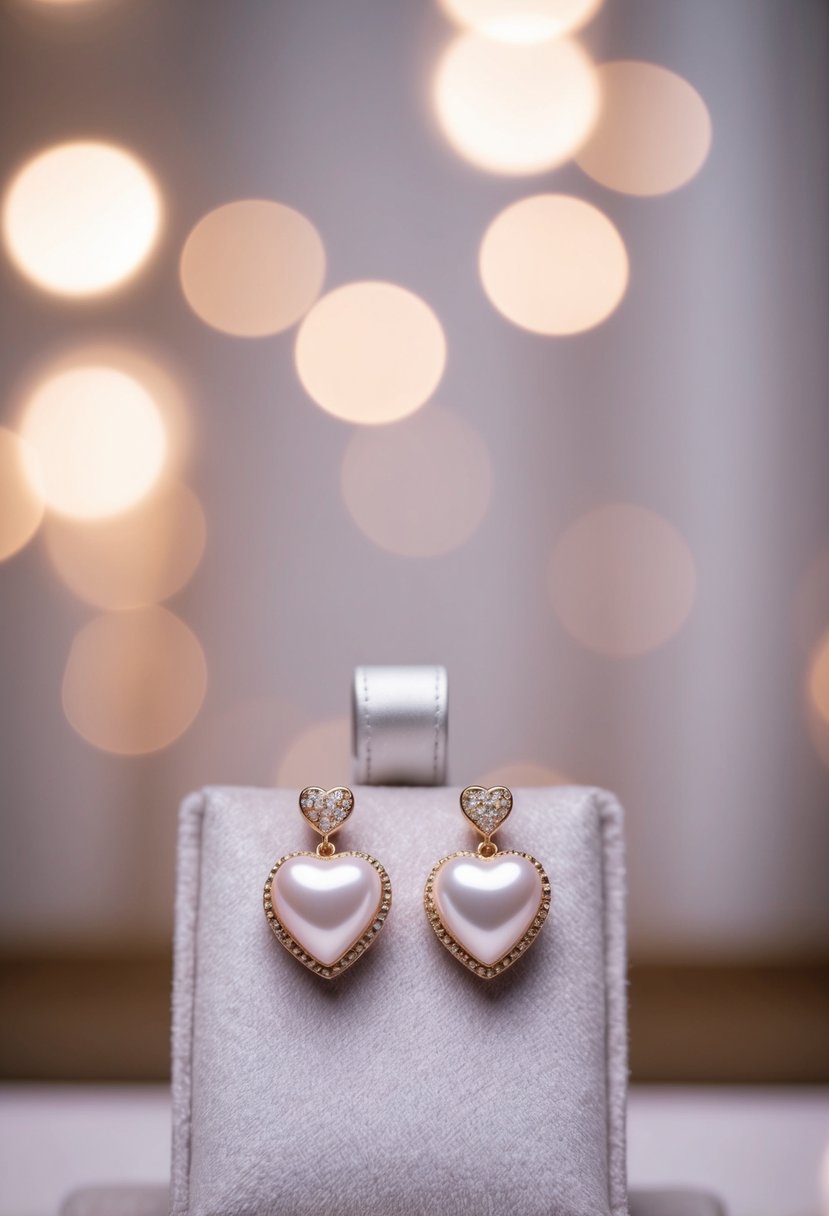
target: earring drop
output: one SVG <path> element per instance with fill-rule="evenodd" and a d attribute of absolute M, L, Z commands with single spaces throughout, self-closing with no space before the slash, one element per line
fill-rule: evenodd
<path fill-rule="evenodd" d="M 483 837 L 476 852 L 459 851 L 441 859 L 430 872 L 424 892 L 425 909 L 432 927 L 442 944 L 474 973 L 486 979 L 494 978 L 512 965 L 530 947 L 548 915 L 551 897 L 550 882 L 541 864 L 531 855 L 513 850 L 500 852 L 491 837 L 503 824 L 512 809 L 513 799 L 510 790 L 503 786 L 488 788 L 469 786 L 460 795 L 461 811 Z"/>
<path fill-rule="evenodd" d="M 271 929 L 283 946 L 311 971 L 327 979 L 336 977 L 358 960 L 377 938 L 391 906 L 391 882 L 382 864 L 367 853 L 350 851 L 338 853 L 330 837 L 342 827 L 354 809 L 354 794 L 346 786 L 327 790 L 308 786 L 299 794 L 299 810 L 313 829 L 323 837 L 314 852 L 294 852 L 280 858 L 269 872 L 264 889 L 264 911 Z"/>

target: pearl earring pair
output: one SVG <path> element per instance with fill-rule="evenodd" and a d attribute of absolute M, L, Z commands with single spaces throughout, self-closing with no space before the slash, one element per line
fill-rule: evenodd
<path fill-rule="evenodd" d="M 392 898 L 391 881 L 383 865 L 368 853 L 353 851 L 338 853 L 330 837 L 343 826 L 355 808 L 353 791 L 342 786 L 328 790 L 307 786 L 299 796 L 299 808 L 308 823 L 322 838 L 314 853 L 300 850 L 280 858 L 269 871 L 264 890 L 264 911 L 271 929 L 282 945 L 310 970 L 324 978 L 334 978 L 350 967 L 376 941 L 390 910 Z M 541 864 L 529 854 L 511 850 L 500 852 L 492 837 L 512 811 L 513 798 L 506 786 L 464 788 L 459 800 L 462 812 L 482 838 L 475 852 L 459 851 L 438 860 L 427 878 L 424 894 L 425 915 L 441 943 L 463 964 L 480 978 L 491 979 L 508 969 L 534 941 L 550 910 L 551 884 Z"/>

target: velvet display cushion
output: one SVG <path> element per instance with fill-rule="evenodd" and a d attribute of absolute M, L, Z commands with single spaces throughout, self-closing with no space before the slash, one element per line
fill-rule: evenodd
<path fill-rule="evenodd" d="M 297 792 L 212 787 L 185 799 L 180 818 L 174 985 L 172 1210 L 175 1216 L 488 1216 L 619 1216 L 627 1211 L 625 1176 L 626 1051 L 624 877 L 621 809 L 612 794 L 582 787 L 516 790 L 513 813 L 498 835 L 499 848 L 529 852 L 542 863 L 553 885 L 548 921 L 523 958 L 492 980 L 482 979 L 460 964 L 435 936 L 423 910 L 423 885 L 436 860 L 459 849 L 475 849 L 477 838 L 458 810 L 458 790 L 360 787 L 353 814 L 336 839 L 339 850 L 367 851 L 383 863 L 392 881 L 393 900 L 386 924 L 369 952 L 335 980 L 326 980 L 308 970 L 276 941 L 263 912 L 263 886 L 273 863 L 283 854 L 315 847 L 316 839 L 297 809 Z"/>

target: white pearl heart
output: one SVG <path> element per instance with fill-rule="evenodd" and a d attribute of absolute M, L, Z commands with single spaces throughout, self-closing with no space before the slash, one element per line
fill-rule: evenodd
<path fill-rule="evenodd" d="M 528 937 L 531 930 L 541 928 L 534 923 L 539 916 L 543 919 L 549 906 L 549 886 L 539 864 L 526 854 L 507 852 L 488 857 L 470 853 L 462 853 L 443 860 L 436 868 L 427 887 L 427 913 L 432 902 L 440 923 L 457 944 L 471 957 L 471 965 L 477 963 L 489 968 L 502 961 L 509 966 L 505 957 Z"/>
<path fill-rule="evenodd" d="M 348 853 L 327 857 L 306 853 L 290 855 L 278 864 L 265 887 L 266 912 L 271 904 L 277 923 L 273 925 L 277 935 L 280 924 L 292 940 L 282 942 L 290 949 L 295 942 L 314 961 L 327 968 L 339 963 L 359 943 L 361 952 L 371 941 L 360 942 L 368 933 L 372 938 L 382 926 L 390 899 L 390 889 L 385 871 L 367 855 Z"/>

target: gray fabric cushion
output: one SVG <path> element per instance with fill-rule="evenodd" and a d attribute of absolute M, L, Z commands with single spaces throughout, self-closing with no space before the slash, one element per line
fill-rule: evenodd
<path fill-rule="evenodd" d="M 371 951 L 337 981 L 327 982 L 308 972 L 275 941 L 262 914 L 262 888 L 269 869 L 279 855 L 315 844 L 296 806 L 297 792 L 212 788 L 185 801 L 181 817 L 174 1009 L 174 1090 L 173 1212 L 178 1216 L 409 1216 L 439 1212 L 452 1216 L 619 1216 L 626 1211 L 624 1122 L 626 1054 L 623 863 L 620 808 L 611 794 L 582 788 L 516 791 L 515 807 L 498 844 L 528 851 L 544 863 L 553 885 L 551 916 L 528 955 L 497 980 L 484 982 L 459 965 L 435 938 L 423 913 L 422 888 L 433 862 L 456 849 L 474 847 L 474 835 L 458 810 L 457 790 L 359 788 L 356 808 L 337 845 L 374 853 L 391 875 L 395 895 L 386 927 Z"/>

